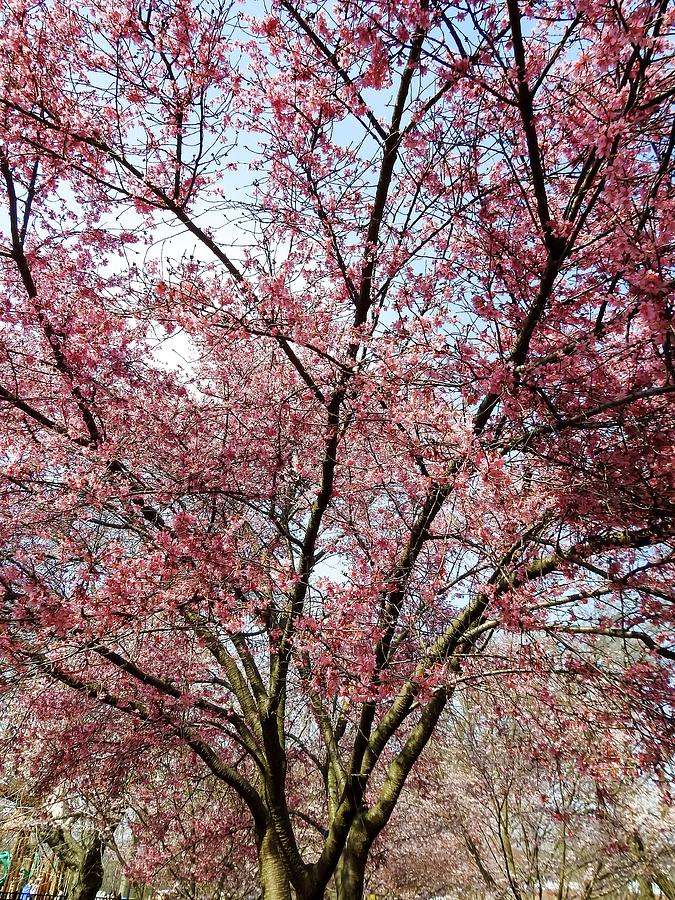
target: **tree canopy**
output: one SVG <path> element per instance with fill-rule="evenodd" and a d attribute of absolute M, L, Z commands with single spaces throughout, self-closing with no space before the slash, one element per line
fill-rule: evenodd
<path fill-rule="evenodd" d="M 0 646 L 4 702 L 18 709 L 17 738 L 53 748 L 50 777 L 83 778 L 112 797 L 132 771 L 141 779 L 167 758 L 179 787 L 196 771 L 221 781 L 258 861 L 264 900 L 319 899 L 333 883 L 341 900 L 361 899 L 370 850 L 393 814 L 412 769 L 467 687 L 495 682 L 538 696 L 537 728 L 572 756 L 583 728 L 630 752 L 641 770 L 668 782 L 672 749 L 675 506 L 673 308 L 673 11 L 664 0 L 333 0 L 274 0 L 266 5 L 172 0 L 66 3 L 56 0 L 3 0 L 0 45 L 0 170 L 3 188 L 0 327 Z M 552 680 L 575 700 L 561 712 Z"/>

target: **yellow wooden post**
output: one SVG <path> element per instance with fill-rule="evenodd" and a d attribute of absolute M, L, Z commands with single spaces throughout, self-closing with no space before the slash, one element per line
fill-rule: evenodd
<path fill-rule="evenodd" d="M 9 870 L 4 886 L 4 890 L 8 893 L 19 891 L 21 887 L 21 870 L 28 843 L 28 836 L 26 832 L 19 832 L 14 844 Z"/>

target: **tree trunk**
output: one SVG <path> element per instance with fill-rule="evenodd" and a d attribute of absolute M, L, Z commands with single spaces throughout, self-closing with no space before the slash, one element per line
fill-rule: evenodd
<path fill-rule="evenodd" d="M 52 850 L 66 868 L 74 873 L 74 885 L 71 892 L 72 900 L 94 900 L 102 884 L 104 876 L 102 858 L 104 844 L 100 833 L 96 831 L 85 834 L 81 841 L 75 840 L 67 828 L 58 825 L 42 830 L 41 838 Z"/>
<path fill-rule="evenodd" d="M 655 900 L 655 895 L 652 884 L 651 878 L 649 877 L 645 868 L 645 847 L 641 837 L 636 830 L 633 835 L 631 843 L 636 859 L 636 866 L 638 870 L 638 877 L 637 877 L 639 892 L 639 900 Z"/>
<path fill-rule="evenodd" d="M 638 876 L 639 896 L 639 900 L 656 900 L 652 885 L 649 879 L 643 875 Z"/>
<path fill-rule="evenodd" d="M 353 825 L 336 873 L 337 900 L 362 900 L 364 894 L 365 880 L 365 872 L 372 840 L 363 829 Z"/>
<path fill-rule="evenodd" d="M 286 868 L 280 853 L 275 835 L 271 826 L 258 839 L 259 876 L 262 890 L 262 900 L 291 900 L 290 884 Z"/>
<path fill-rule="evenodd" d="M 96 832 L 84 838 L 81 845 L 82 854 L 76 872 L 76 879 L 71 894 L 72 900 L 94 900 L 101 887 L 104 875 L 102 858 L 103 848 L 103 843 L 99 834 Z"/>

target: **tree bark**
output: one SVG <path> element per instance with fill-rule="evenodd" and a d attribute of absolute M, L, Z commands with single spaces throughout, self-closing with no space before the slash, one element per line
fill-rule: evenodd
<path fill-rule="evenodd" d="M 355 824 L 352 828 L 336 872 L 337 900 L 362 900 L 364 894 L 365 880 L 365 872 L 369 854 L 372 843 L 372 839 L 363 828 Z"/>
<path fill-rule="evenodd" d="M 259 877 L 262 890 L 262 900 L 291 900 L 291 892 L 288 874 L 281 855 L 273 829 L 269 826 L 258 838 Z"/>
<path fill-rule="evenodd" d="M 42 832 L 42 838 L 66 867 L 76 875 L 72 892 L 72 900 L 94 900 L 101 887 L 104 875 L 102 859 L 104 844 L 100 833 L 96 831 L 85 834 L 81 841 L 75 840 L 66 828 L 55 826 Z"/>
<path fill-rule="evenodd" d="M 98 831 L 84 838 L 81 845 L 82 853 L 76 873 L 76 879 L 71 894 L 71 900 L 95 900 L 97 894 L 101 887 L 104 874 L 102 858 L 104 846 Z"/>
<path fill-rule="evenodd" d="M 638 872 L 637 880 L 639 893 L 638 894 L 639 900 L 655 900 L 655 895 L 652 884 L 652 880 L 645 869 L 645 848 L 643 840 L 637 831 L 632 836 L 631 844 L 635 855 Z"/>

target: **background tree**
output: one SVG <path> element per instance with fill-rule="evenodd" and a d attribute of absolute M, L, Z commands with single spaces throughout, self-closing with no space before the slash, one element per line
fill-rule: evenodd
<path fill-rule="evenodd" d="M 550 678 L 548 704 L 511 684 L 506 692 L 494 681 L 469 690 L 457 704 L 448 729 L 441 726 L 423 762 L 411 775 L 408 793 L 393 815 L 388 830 L 374 848 L 373 882 L 385 896 L 417 897 L 434 894 L 454 897 L 565 898 L 607 898 L 671 896 L 674 858 L 672 807 L 661 797 L 655 784 L 640 777 L 620 734 L 605 734 L 596 721 L 578 717 L 567 678 Z"/>
<path fill-rule="evenodd" d="M 255 856 L 251 854 L 252 838 L 235 797 L 210 773 L 195 772 L 191 760 L 166 748 L 134 745 L 129 734 L 106 732 L 105 743 L 90 748 L 73 740 L 73 719 L 60 708 L 36 718 L 30 715 L 32 699 L 28 686 L 13 697 L 16 702 L 5 728 L 5 739 L 0 742 L 0 780 L 3 804 L 0 808 L 0 828 L 15 835 L 31 831 L 34 843 L 57 870 L 59 863 L 70 873 L 64 885 L 69 897 L 91 900 L 100 892 L 136 896 L 144 887 L 191 900 L 204 896 L 211 898 L 239 898 L 255 892 Z"/>
<path fill-rule="evenodd" d="M 516 672 L 546 693 L 547 672 L 562 665 L 590 692 L 578 694 L 580 707 L 602 696 L 608 719 L 627 731 L 641 766 L 664 769 L 672 752 L 673 403 L 672 302 L 672 13 L 664 0 L 471 3 L 400 0 L 324 3 L 278 0 L 256 16 L 215 2 L 86 3 L 75 11 L 57 0 L 4 0 L 0 60 L 0 168 L 6 193 L 0 386 L 4 443 L 0 529 L 3 595 L 1 645 L 8 680 L 38 681 L 43 715 L 60 708 L 72 724 L 62 750 L 77 766 L 77 743 L 96 759 L 113 761 L 120 747 L 106 737 L 125 733 L 128 744 L 187 754 L 238 795 L 253 830 L 265 898 L 321 898 L 332 878 L 342 899 L 361 897 L 369 849 L 387 824 L 411 771 L 462 679 Z M 505 659 L 490 655 L 491 638 L 503 630 L 521 635 Z"/>
<path fill-rule="evenodd" d="M 26 779 L 8 776 L 4 772 L 0 784 L 0 833 L 5 833 L 12 841 L 9 846 L 12 854 L 22 834 L 31 834 L 30 854 L 35 862 L 34 854 L 42 854 L 46 859 L 53 855 L 53 860 L 49 866 L 55 872 L 61 869 L 69 872 L 69 895 L 75 900 L 94 900 L 103 883 L 103 855 L 105 847 L 104 837 L 81 808 L 76 812 L 61 800 L 58 804 L 53 796 L 46 802 L 29 792 Z M 39 886 L 35 884 L 35 879 L 28 870 L 24 876 L 35 892 Z"/>

